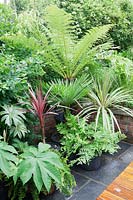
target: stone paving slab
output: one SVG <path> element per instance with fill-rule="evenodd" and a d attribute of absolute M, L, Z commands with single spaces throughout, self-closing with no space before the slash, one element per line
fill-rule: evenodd
<path fill-rule="evenodd" d="M 103 165 L 99 170 L 95 171 L 89 171 L 83 170 L 79 168 L 74 169 L 78 172 L 78 173 L 84 175 L 82 176 L 87 177 L 99 182 L 101 182 L 106 185 L 107 185 L 113 181 L 115 177 L 119 175 L 122 170 L 124 170 L 124 169 L 127 165 L 128 164 L 121 162 L 123 161 L 117 160 L 111 160 L 113 159 L 107 160 L 108 159 L 104 160 L 104 164 Z"/>
<path fill-rule="evenodd" d="M 72 198 L 69 199 L 71 200 L 75 200 L 73 199 L 80 200 L 93 200 L 97 198 L 97 196 L 99 196 L 101 192 L 102 191 L 104 190 L 106 186 L 104 186 L 93 181 L 89 182 L 86 186 L 84 186 L 82 190 L 78 191 L 80 192 L 74 194 Z"/>
<path fill-rule="evenodd" d="M 126 151 L 119 157 L 121 161 L 127 164 L 128 165 L 132 160 L 133 162 L 133 144 L 130 148 L 129 147 L 127 151 Z"/>

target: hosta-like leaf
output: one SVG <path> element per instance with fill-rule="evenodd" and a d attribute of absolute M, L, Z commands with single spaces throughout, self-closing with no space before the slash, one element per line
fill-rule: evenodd
<path fill-rule="evenodd" d="M 12 163 L 13 165 L 17 163 L 18 161 L 17 156 L 16 158 L 17 153 L 15 149 L 11 146 L 9 145 L 5 142 L 0 142 L 0 168 L 4 174 L 8 176 L 8 177 L 12 176 L 13 172 L 11 167 Z"/>
<path fill-rule="evenodd" d="M 14 147 L 10 145 L 9 145 L 5 142 L 0 142 L 0 149 L 11 152 L 11 153 L 18 154 Z"/>
<path fill-rule="evenodd" d="M 63 169 L 64 166 L 63 165 L 61 162 L 61 161 L 58 155 L 53 152 L 47 152 L 47 153 L 42 155 L 45 156 L 43 158 L 43 162 L 44 160 L 47 161 L 53 165 L 54 165 L 59 168 L 62 169 Z"/>
<path fill-rule="evenodd" d="M 10 175 L 10 165 L 8 161 L 9 160 L 6 160 L 1 154 L 0 156 L 0 168 L 3 173 L 9 177 Z"/>

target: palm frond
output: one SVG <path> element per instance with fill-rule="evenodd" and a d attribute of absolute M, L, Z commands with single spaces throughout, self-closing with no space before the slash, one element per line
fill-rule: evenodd
<path fill-rule="evenodd" d="M 91 81 L 88 77 L 88 76 L 83 75 L 85 76 L 81 76 L 81 77 L 74 80 L 68 81 L 70 80 L 62 80 L 58 79 L 58 80 L 51 81 L 51 83 L 47 84 L 47 88 L 51 87 L 52 84 L 52 86 L 50 94 L 51 101 L 55 103 L 53 104 L 58 104 L 62 106 L 66 106 L 69 107 L 73 105 L 73 104 L 77 104 L 77 102 L 83 98 L 87 93 L 89 84 L 91 83 Z"/>

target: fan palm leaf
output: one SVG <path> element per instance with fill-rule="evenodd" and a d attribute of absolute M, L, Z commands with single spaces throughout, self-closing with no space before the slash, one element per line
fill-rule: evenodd
<path fill-rule="evenodd" d="M 69 81 L 70 80 L 61 80 L 59 79 L 51 81 L 48 85 L 47 83 L 47 88 L 51 88 L 50 96 L 49 96 L 51 100 L 54 104 L 57 104 L 61 106 L 70 107 L 75 104 L 80 100 L 87 94 L 88 90 L 88 86 L 90 85 L 91 81 L 88 77 L 88 76 L 83 75 L 85 76 L 81 76 L 80 78 Z"/>

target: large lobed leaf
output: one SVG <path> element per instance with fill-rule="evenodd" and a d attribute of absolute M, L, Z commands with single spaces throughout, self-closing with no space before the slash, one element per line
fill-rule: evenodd
<path fill-rule="evenodd" d="M 18 166 L 18 171 L 16 175 L 17 176 L 14 176 L 15 183 L 19 177 L 22 180 L 23 184 L 27 183 L 29 180 L 33 178 L 33 180 L 39 192 L 41 191 L 43 184 L 46 189 L 49 192 L 51 188 L 51 185 L 53 181 L 58 184 L 61 184 L 61 175 L 60 170 L 62 170 L 65 168 L 64 167 L 58 155 L 50 150 L 50 146 L 46 144 L 40 143 L 39 142 L 38 149 L 34 147 L 29 147 L 28 150 L 26 148 L 26 152 L 24 152 L 21 156 L 22 159 Z"/>
<path fill-rule="evenodd" d="M 13 165 L 17 164 L 18 160 L 16 156 L 17 156 L 17 152 L 14 147 L 13 147 L 9 145 L 5 142 L 0 142 L 0 170 L 8 177 L 12 176 L 13 173 L 12 168 Z"/>

